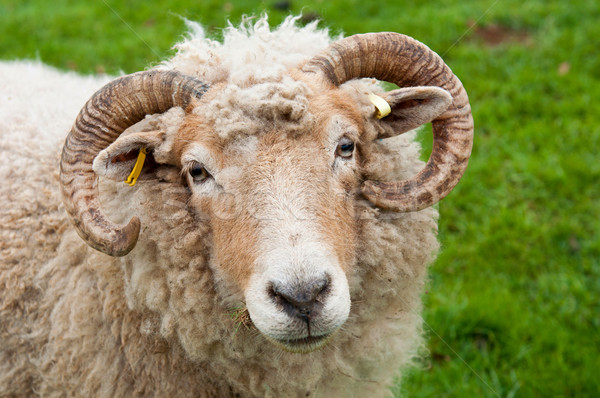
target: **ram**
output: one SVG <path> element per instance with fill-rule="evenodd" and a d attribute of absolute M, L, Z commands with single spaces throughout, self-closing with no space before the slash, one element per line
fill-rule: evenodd
<path fill-rule="evenodd" d="M 327 32 L 311 24 L 300 28 L 292 17 L 272 31 L 264 18 L 225 30 L 223 43 L 206 39 L 197 24 L 172 58 L 154 69 L 116 78 L 82 77 L 23 62 L 0 64 L 1 197 L 0 330 L 0 395 L 7 396 L 249 396 L 384 396 L 401 371 L 420 353 L 421 297 L 428 265 L 437 253 L 437 211 L 430 207 L 450 192 L 463 174 L 471 152 L 473 125 L 466 91 L 439 56 L 414 39 L 395 33 L 369 33 L 331 41 Z M 433 125 L 433 150 L 429 161 L 423 165 L 411 130 L 431 120 Z M 385 93 L 376 79 L 395 83 L 399 88 Z M 73 125 L 63 145 L 61 141 L 73 120 Z"/>

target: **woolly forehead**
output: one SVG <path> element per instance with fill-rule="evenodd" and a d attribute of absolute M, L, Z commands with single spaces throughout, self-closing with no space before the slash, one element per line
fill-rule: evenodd
<path fill-rule="evenodd" d="M 344 135 L 357 141 L 363 128 L 363 120 L 356 105 L 347 92 L 336 88 L 325 90 L 315 88 L 308 82 L 294 79 L 290 76 L 284 76 L 279 80 L 243 86 L 223 83 L 214 86 L 194 105 L 194 109 L 186 118 L 180 130 L 176 152 L 179 159 L 198 144 L 211 152 L 226 153 L 237 156 L 264 135 L 273 133 L 298 141 L 310 141 L 321 147 L 333 146 Z M 215 165 L 220 169 L 222 159 L 214 159 Z"/>

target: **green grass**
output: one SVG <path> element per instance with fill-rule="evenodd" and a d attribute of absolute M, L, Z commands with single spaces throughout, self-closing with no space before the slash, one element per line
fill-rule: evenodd
<path fill-rule="evenodd" d="M 60 0 L 15 2 L 0 0 L 0 59 L 35 58 L 64 69 L 74 69 L 82 73 L 138 71 L 171 55 L 170 46 L 181 38 L 185 28 L 180 16 L 199 21 L 217 38 L 227 19 L 238 22 L 243 14 L 256 14 L 268 9 L 274 25 L 290 13 L 317 14 L 333 33 L 396 30 L 421 40 L 443 56 L 464 83 L 470 95 L 476 126 L 474 153 L 466 174 L 457 188 L 441 204 L 440 238 L 444 249 L 432 268 L 424 312 L 431 356 L 419 371 L 412 371 L 395 393 L 412 397 L 600 397 L 600 53 L 600 3 L 596 0 L 561 1 L 557 0 L 397 1 L 332 0 L 293 2 L 290 10 L 275 9 L 277 2 L 163 1 L 153 5 L 146 1 L 79 2 Z M 496 45 L 490 45 L 481 37 L 496 26 L 503 28 L 507 39 Z"/>

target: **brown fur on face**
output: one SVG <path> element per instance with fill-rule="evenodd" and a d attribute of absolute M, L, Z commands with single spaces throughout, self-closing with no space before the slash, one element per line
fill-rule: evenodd
<path fill-rule="evenodd" d="M 346 273 L 355 262 L 356 230 L 354 210 L 354 196 L 358 186 L 358 148 L 354 154 L 354 159 L 346 160 L 336 158 L 337 140 L 345 135 L 354 140 L 358 147 L 363 120 L 354 103 L 342 92 L 335 88 L 310 87 L 315 94 L 310 97 L 308 110 L 301 120 L 301 127 L 294 121 L 288 130 L 285 122 L 265 121 L 265 130 L 256 135 L 251 152 L 242 155 L 238 149 L 248 137 L 238 137 L 229 140 L 219 137 L 206 119 L 193 112 L 188 115 L 180 131 L 175 148 L 178 160 L 195 144 L 199 144 L 210 152 L 219 170 L 214 177 L 219 186 L 218 191 L 193 195 L 192 202 L 200 214 L 209 217 L 213 231 L 214 249 L 218 267 L 242 289 L 246 287 L 261 251 L 261 231 L 267 230 L 275 232 L 281 223 L 296 221 L 306 224 L 307 228 L 313 228 L 335 254 L 340 265 Z M 352 129 L 348 134 L 331 132 L 332 117 L 341 117 Z M 225 168 L 238 170 L 236 177 L 221 180 L 219 175 Z M 220 87 L 216 87 L 196 106 L 200 106 L 218 96 Z M 274 207 L 282 210 L 274 215 L 268 210 Z M 292 244 L 299 237 L 292 234 L 289 239 Z M 341 162 L 351 163 L 351 168 Z M 185 170 L 186 164 L 180 164 Z"/>

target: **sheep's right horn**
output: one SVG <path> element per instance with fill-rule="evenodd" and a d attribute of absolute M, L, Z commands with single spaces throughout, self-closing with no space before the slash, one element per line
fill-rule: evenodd
<path fill-rule="evenodd" d="M 60 165 L 60 180 L 65 206 L 80 236 L 93 248 L 113 256 L 123 256 L 134 248 L 140 231 L 140 222 L 138 217 L 133 217 L 127 225 L 123 226 L 113 223 L 103 214 L 98 196 L 97 177 L 92 168 L 92 163 L 96 155 L 115 141 L 124 130 L 143 119 L 147 114 L 162 113 L 173 107 L 180 106 L 185 109 L 194 97 L 199 98 L 208 89 L 207 85 L 192 77 L 173 71 L 164 71 L 150 70 L 121 77 L 107 84 L 93 95 L 84 106 L 77 117 L 64 145 Z"/>
<path fill-rule="evenodd" d="M 396 33 L 385 32 L 354 35 L 336 42 L 308 62 L 302 69 L 305 73 L 317 74 L 325 81 L 336 86 L 354 78 L 371 77 L 395 83 L 401 87 L 412 86 L 437 86 L 446 90 L 451 94 L 453 102 L 444 113 L 432 121 L 434 138 L 432 154 L 424 169 L 413 178 L 402 181 L 383 182 L 379 181 L 367 181 L 363 184 L 362 191 L 365 196 L 376 205 L 398 211 L 415 211 L 431 206 L 447 195 L 459 181 L 465 171 L 471 152 L 473 140 L 473 121 L 466 91 L 460 81 L 438 55 L 423 44 L 407 36 Z"/>

